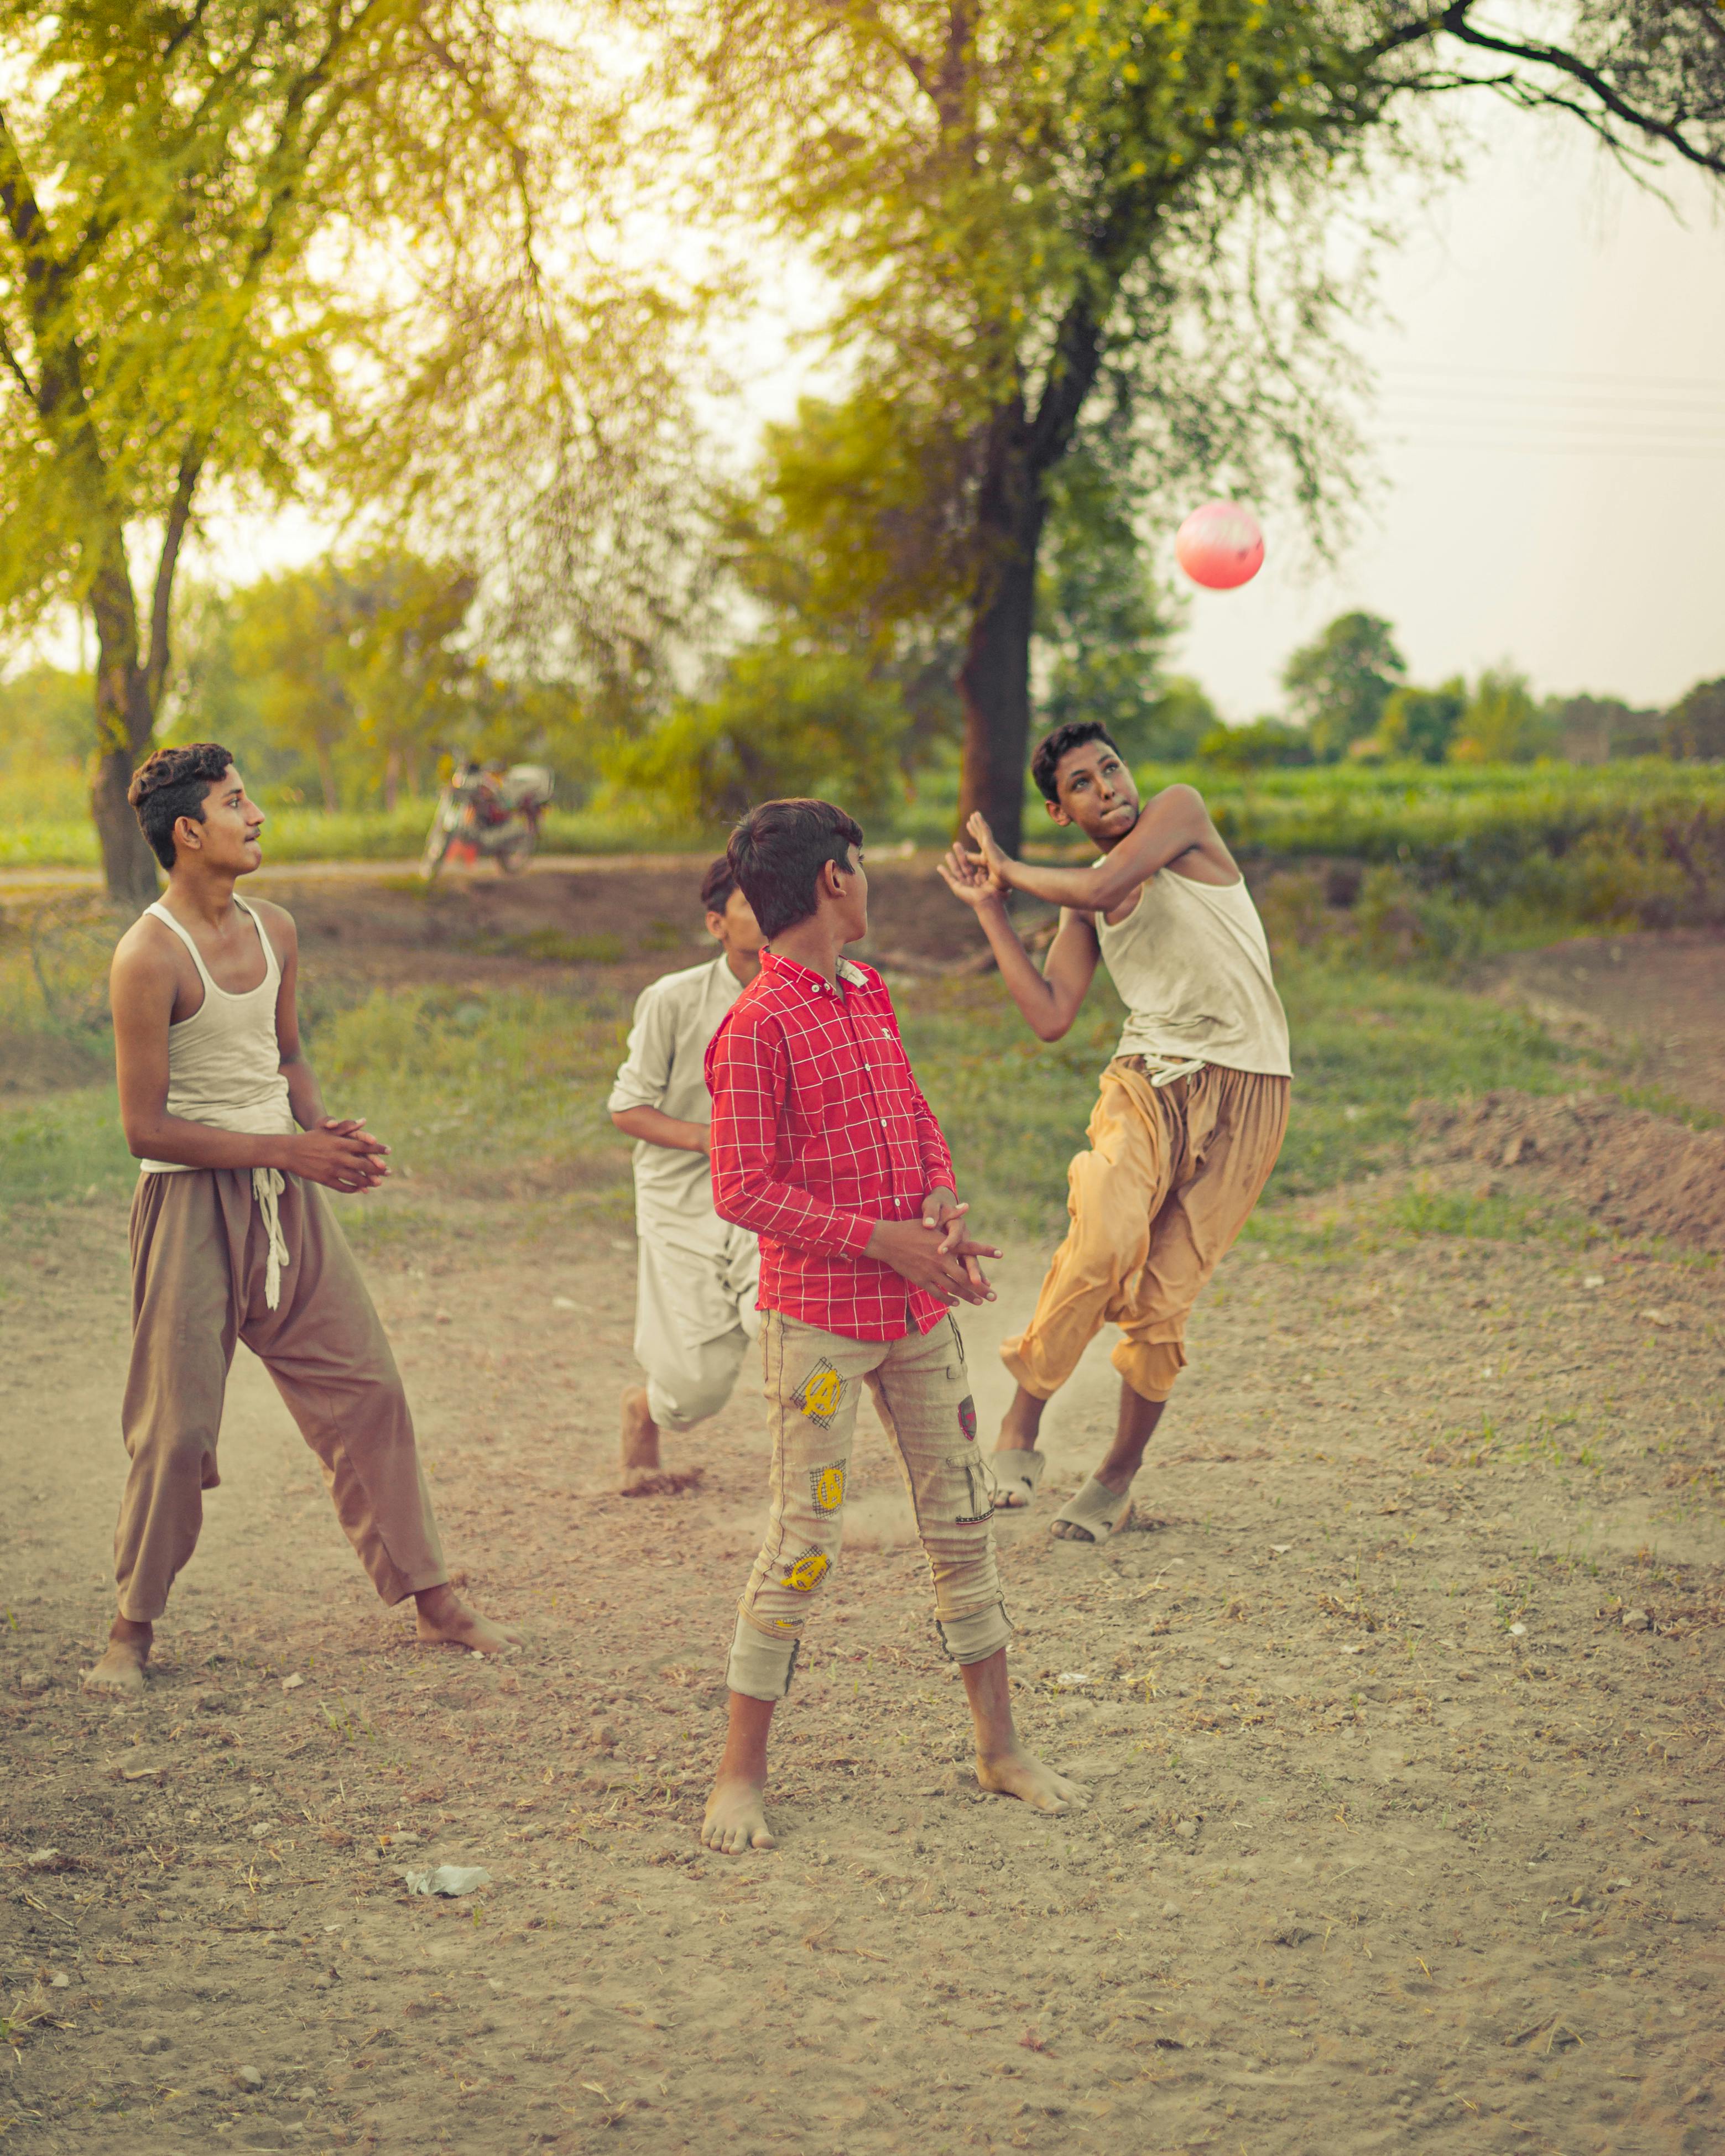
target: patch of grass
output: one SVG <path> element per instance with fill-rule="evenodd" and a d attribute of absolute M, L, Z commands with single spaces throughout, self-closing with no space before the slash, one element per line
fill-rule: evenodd
<path fill-rule="evenodd" d="M 11 1207 L 124 1193 L 136 1178 L 137 1163 L 127 1150 L 120 1127 L 116 1091 L 111 1084 L 70 1090 L 54 1099 L 0 1116 L 0 1219 Z"/>
<path fill-rule="evenodd" d="M 542 927 L 531 931 L 485 938 L 474 947 L 501 954 L 563 964 L 614 965 L 622 963 L 628 954 L 624 939 L 612 932 L 574 936 L 553 927 Z"/>
<path fill-rule="evenodd" d="M 1294 1043 L 1295 1075 L 1288 1136 L 1265 1202 L 1270 1207 L 1406 1163 L 1410 1103 L 1419 1097 L 1451 1098 L 1507 1086 L 1544 1093 L 1600 1081 L 1599 1061 L 1551 1038 L 1537 1023 L 1491 1000 L 1419 978 L 1294 963 L 1281 975 Z M 1066 1163 L 1082 1144 L 1100 1072 L 1114 1052 L 1124 1009 L 1101 975 L 1071 1032 L 1058 1044 L 1035 1042 L 996 980 L 923 984 L 900 997 L 901 1021 L 916 1067 L 952 1144 L 966 1185 L 987 1193 L 992 1220 L 1039 1233 L 1056 1227 L 1063 1213 Z M 1405 1233 L 1438 1232 L 1435 1199 L 1427 1226 L 1414 1200 L 1398 1224 Z M 1475 1226 L 1443 1232 L 1483 1233 L 1487 1214 L 1474 1212 Z"/>
<path fill-rule="evenodd" d="M 393 1148 L 392 1167 L 403 1183 L 465 1197 L 523 1199 L 562 1194 L 612 1210 L 629 1184 L 629 1152 L 609 1123 L 603 1104 L 627 1035 L 628 1009 L 619 996 L 416 988 L 375 992 L 364 1002 L 333 1015 L 316 1029 L 311 1048 L 333 1112 L 362 1114 Z"/>

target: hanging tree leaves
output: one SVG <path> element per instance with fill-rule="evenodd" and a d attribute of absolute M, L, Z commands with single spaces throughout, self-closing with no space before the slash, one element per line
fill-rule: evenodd
<path fill-rule="evenodd" d="M 97 632 L 94 810 L 110 891 L 138 901 L 154 893 L 155 868 L 124 800 L 131 768 L 148 746 L 169 668 L 172 588 L 182 552 L 214 490 L 224 501 L 308 500 L 327 511 L 387 499 L 424 529 L 459 521 L 464 551 L 515 572 L 513 623 L 578 661 L 629 678 L 676 609 L 675 532 L 688 484 L 686 449 L 673 437 L 680 398 L 677 310 L 602 264 L 616 253 L 595 244 L 626 145 L 619 86 L 594 74 L 579 13 L 471 0 L 11 0 L 0 14 L 0 607 L 16 622 L 69 604 L 87 607 Z"/>

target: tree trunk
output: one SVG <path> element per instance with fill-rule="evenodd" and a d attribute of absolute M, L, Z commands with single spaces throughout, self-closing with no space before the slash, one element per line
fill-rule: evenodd
<path fill-rule="evenodd" d="M 134 770 L 151 749 L 156 711 L 146 670 L 140 664 L 136 604 L 124 562 L 110 552 L 92 583 L 90 603 L 96 631 L 97 653 L 95 691 L 97 751 L 90 798 L 109 897 L 117 904 L 141 908 L 154 901 L 160 887 L 158 865 L 126 798 Z"/>
<path fill-rule="evenodd" d="M 1038 553 L 1046 516 L 1045 479 L 1070 449 L 1081 411 L 1098 374 L 1101 341 L 1087 299 L 1075 300 L 1057 333 L 1055 359 L 1035 414 L 1029 415 L 1021 393 L 998 409 L 990 424 L 977 511 L 977 539 L 981 564 L 966 653 L 957 680 L 965 725 L 958 820 L 979 809 L 1007 852 L 1019 852 L 1031 719 L 1030 669 Z"/>
<path fill-rule="evenodd" d="M 339 798 L 331 742 L 321 739 L 316 743 L 316 757 L 323 793 L 325 811 L 332 815 L 339 811 Z"/>
<path fill-rule="evenodd" d="M 1021 399 L 999 412 L 991 427 L 978 512 L 978 535 L 983 562 L 958 686 L 964 723 L 959 823 L 979 810 L 1007 852 L 1016 854 L 1020 845 L 1025 767 L 1031 721 L 1029 675 L 1037 556 L 1045 511 L 1040 473 L 1034 460 L 1032 437 Z"/>
<path fill-rule="evenodd" d="M 383 778 L 384 803 L 386 812 L 392 813 L 396 809 L 400 795 L 403 763 L 402 752 L 398 747 L 392 747 L 388 752 Z"/>

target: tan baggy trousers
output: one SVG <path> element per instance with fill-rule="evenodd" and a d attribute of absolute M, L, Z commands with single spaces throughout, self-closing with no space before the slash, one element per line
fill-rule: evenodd
<path fill-rule="evenodd" d="M 202 1491 L 218 1485 L 216 1452 L 227 1377 L 237 1339 L 259 1357 L 321 1465 L 341 1523 L 383 1600 L 392 1604 L 449 1578 L 403 1386 L 389 1347 L 347 1244 L 320 1187 L 288 1175 L 278 1206 L 289 1260 L 281 1267 L 279 1307 L 266 1307 L 267 1229 L 253 1195 L 250 1170 L 203 1170 L 141 1176 L 131 1214 L 134 1342 L 122 1412 L 123 1437 L 131 1461 L 115 1541 L 120 1614 L 134 1622 L 152 1621 L 164 1611 L 173 1578 L 193 1555 L 203 1522 Z"/>
<path fill-rule="evenodd" d="M 999 1651 L 1011 1638 L 995 1559 L 991 1478 L 976 1444 L 977 1423 L 958 1329 L 949 1315 L 929 1331 L 886 1342 L 859 1342 L 768 1311 L 762 1324 L 765 1389 L 773 1442 L 771 1513 L 766 1535 L 742 1596 L 726 1673 L 729 1690 L 763 1701 L 777 1701 L 788 1692 L 802 1629 L 839 1557 L 850 1455 L 862 1389 L 870 1389 L 906 1481 L 933 1586 L 937 1630 L 947 1656 L 962 1665 L 980 1661 Z"/>
<path fill-rule="evenodd" d="M 1103 1322 L 1117 1323 L 1123 1335 L 1110 1358 L 1129 1389 L 1150 1401 L 1165 1401 L 1185 1363 L 1184 1328 L 1199 1295 L 1246 1222 L 1275 1165 L 1286 1131 L 1291 1081 L 1213 1065 L 1159 1088 L 1153 1086 L 1141 1060 L 1126 1056 L 1106 1067 L 1087 1133 L 1091 1149 L 1075 1157 L 1069 1169 L 1069 1233 L 1053 1258 L 1029 1327 L 1001 1344 L 1002 1361 L 1025 1391 L 1046 1400 L 1067 1380 Z"/>

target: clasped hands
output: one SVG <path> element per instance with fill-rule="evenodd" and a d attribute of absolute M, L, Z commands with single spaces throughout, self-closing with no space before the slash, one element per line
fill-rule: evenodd
<path fill-rule="evenodd" d="M 995 1301 L 995 1294 L 981 1270 L 980 1259 L 1000 1257 L 1001 1250 L 970 1240 L 963 1225 L 969 1209 L 952 1191 L 938 1188 L 925 1195 L 918 1220 L 876 1223 L 864 1254 L 889 1265 L 911 1284 L 926 1289 L 950 1307 L 957 1301 L 976 1305 Z"/>
<path fill-rule="evenodd" d="M 338 1119 L 323 1117 L 311 1128 L 296 1134 L 289 1145 L 290 1170 L 305 1178 L 343 1192 L 357 1192 L 376 1188 L 389 1172 L 385 1162 L 389 1148 L 365 1129 L 365 1118 Z"/>

